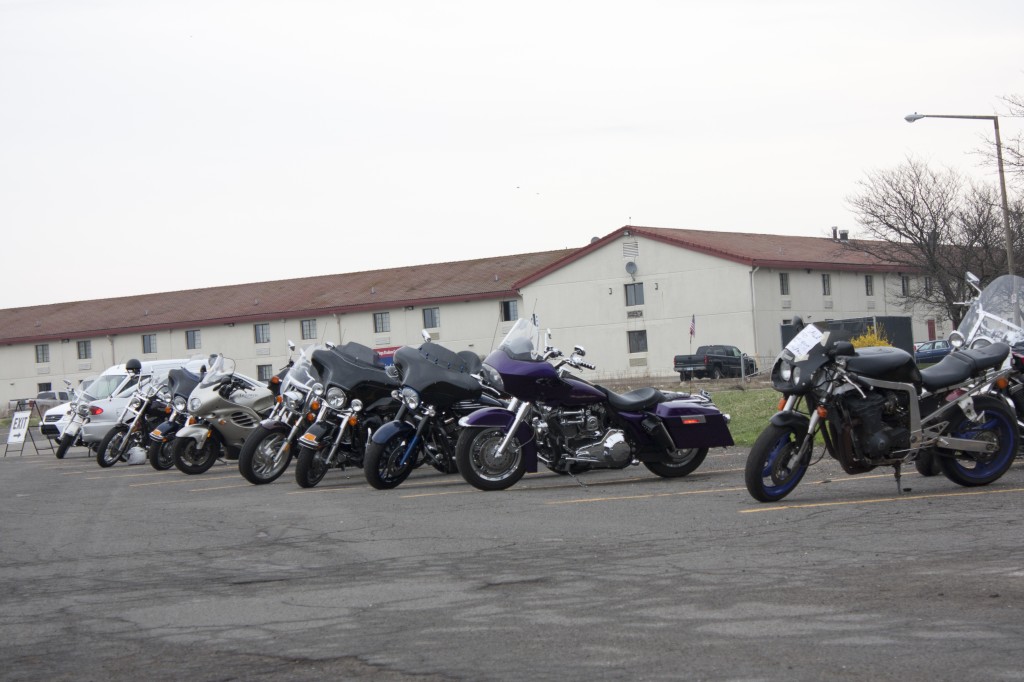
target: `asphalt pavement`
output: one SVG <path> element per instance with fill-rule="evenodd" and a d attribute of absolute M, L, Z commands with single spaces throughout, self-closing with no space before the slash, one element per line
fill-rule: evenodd
<path fill-rule="evenodd" d="M 1024 680 L 1024 460 L 991 486 L 970 489 L 905 471 L 900 494 L 889 469 L 848 477 L 825 457 L 788 499 L 773 505 L 756 503 L 743 488 L 744 448 L 714 449 L 702 467 L 685 479 L 661 479 L 641 467 L 569 477 L 548 472 L 529 475 L 509 491 L 486 493 L 467 486 L 460 477 L 421 468 L 394 491 L 369 488 L 359 471 L 331 472 L 316 489 L 297 487 L 291 468 L 272 485 L 252 486 L 227 462 L 197 476 L 121 464 L 104 470 L 80 447 L 63 459 L 29 449 L 0 459 L 0 679 L 7 680 L 627 680 Z"/>

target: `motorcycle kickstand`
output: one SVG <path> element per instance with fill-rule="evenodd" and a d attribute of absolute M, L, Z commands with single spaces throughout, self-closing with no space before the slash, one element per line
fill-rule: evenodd
<path fill-rule="evenodd" d="M 893 464 L 895 480 L 897 487 L 898 494 L 908 493 L 912 491 L 911 487 L 903 488 L 901 485 L 901 471 L 902 465 L 898 463 L 894 465 Z"/>
<path fill-rule="evenodd" d="M 569 471 L 565 472 L 581 487 L 586 489 L 589 486 L 586 484 L 573 473 L 570 469 Z"/>

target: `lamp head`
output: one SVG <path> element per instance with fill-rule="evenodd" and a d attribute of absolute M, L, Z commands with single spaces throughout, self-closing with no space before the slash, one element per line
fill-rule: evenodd
<path fill-rule="evenodd" d="M 920 115 L 915 112 L 914 114 L 911 114 L 904 117 L 907 122 L 912 123 L 920 119 L 925 117 L 924 115 Z"/>

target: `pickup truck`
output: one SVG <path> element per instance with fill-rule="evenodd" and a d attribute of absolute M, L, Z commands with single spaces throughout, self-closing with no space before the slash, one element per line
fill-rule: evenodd
<path fill-rule="evenodd" d="M 749 375 L 756 373 L 757 369 L 754 359 L 746 356 L 735 346 L 722 345 L 704 345 L 698 347 L 696 353 L 691 355 L 675 355 L 674 360 L 674 370 L 678 372 L 682 381 L 698 378 L 708 377 L 712 379 L 718 379 L 724 376 L 741 376 L 741 360 L 744 368 L 743 373 Z"/>

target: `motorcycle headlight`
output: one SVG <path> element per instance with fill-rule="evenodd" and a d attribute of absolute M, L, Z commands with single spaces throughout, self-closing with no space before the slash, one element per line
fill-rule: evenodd
<path fill-rule="evenodd" d="M 194 412 L 198 412 L 202 405 L 202 401 L 198 398 L 190 398 L 188 403 L 189 411 Z"/>
<path fill-rule="evenodd" d="M 297 411 L 301 410 L 305 402 L 305 396 L 301 393 L 297 391 L 288 391 L 282 396 L 288 408 L 293 411 Z"/>
<path fill-rule="evenodd" d="M 801 368 L 798 366 L 794 366 L 792 373 L 792 380 L 794 384 L 799 384 L 801 379 Z"/>
<path fill-rule="evenodd" d="M 405 387 L 401 389 L 401 398 L 410 409 L 415 410 L 419 407 L 421 402 L 419 394 L 413 389 L 409 387 Z"/>
<path fill-rule="evenodd" d="M 780 378 L 784 381 L 788 382 L 792 379 L 793 371 L 793 366 L 788 364 L 782 364 L 780 368 Z"/>
<path fill-rule="evenodd" d="M 143 400 L 139 397 L 134 397 L 130 402 L 129 407 L 132 409 L 138 409 L 142 404 Z"/>
<path fill-rule="evenodd" d="M 481 374 L 486 383 L 499 391 L 504 392 L 504 387 L 502 378 L 499 372 L 491 366 L 486 364 L 482 364 Z"/>
<path fill-rule="evenodd" d="M 343 390 L 337 387 L 331 387 L 326 394 L 326 402 L 329 407 L 335 410 L 339 410 L 343 409 L 347 402 L 347 396 Z"/>
<path fill-rule="evenodd" d="M 364 406 L 361 400 L 357 399 L 353 399 L 351 405 L 351 409 L 355 412 L 361 412 Z"/>
<path fill-rule="evenodd" d="M 184 412 L 187 406 L 186 399 L 182 396 L 175 396 L 172 401 L 172 405 L 174 409 L 180 412 Z"/>
<path fill-rule="evenodd" d="M 78 415 L 78 416 L 85 417 L 89 416 L 90 412 L 89 405 L 87 404 L 79 404 L 75 409 Z"/>

